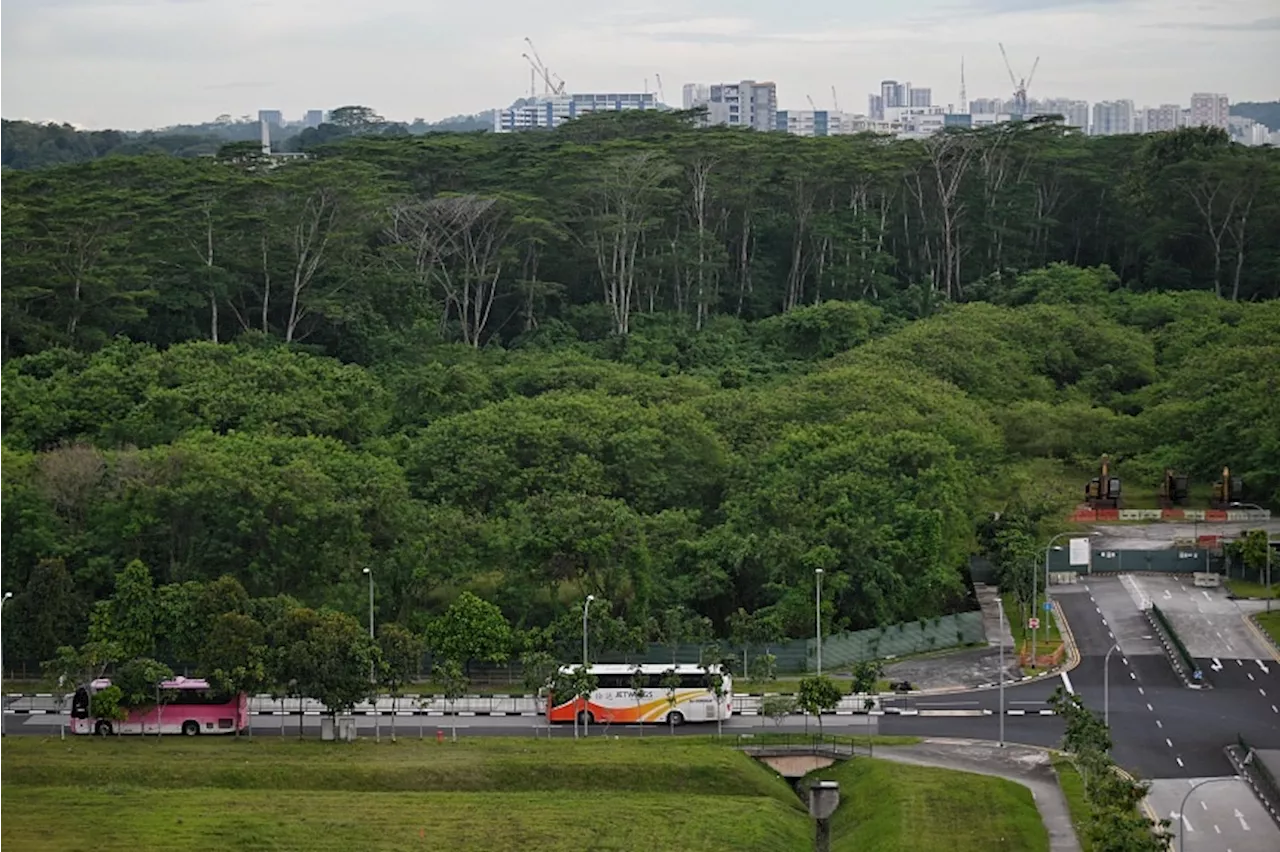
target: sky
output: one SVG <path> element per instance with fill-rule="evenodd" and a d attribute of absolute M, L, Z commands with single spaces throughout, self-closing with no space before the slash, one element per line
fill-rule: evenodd
<path fill-rule="evenodd" d="M 866 112 L 867 97 L 886 78 L 932 88 L 934 104 L 958 103 L 963 56 L 968 97 L 1010 97 L 1013 90 L 997 44 L 1003 41 L 1016 76 L 1028 74 L 1037 55 L 1041 61 L 1029 88 L 1031 98 L 1132 99 L 1137 106 L 1188 102 L 1192 91 L 1226 92 L 1233 102 L 1280 99 L 1280 3 L 1275 0 L 809 0 L 596 0 L 4 0 L 0 21 L 0 114 L 9 119 L 65 121 L 88 128 L 142 129 L 280 109 L 292 120 L 308 109 L 364 104 L 393 120 L 437 119 L 507 105 L 529 91 L 526 36 L 571 92 L 657 91 L 659 74 L 666 102 L 680 106 L 682 84 L 769 79 L 777 84 L 780 108 L 832 107 L 834 94 L 845 111 Z"/>

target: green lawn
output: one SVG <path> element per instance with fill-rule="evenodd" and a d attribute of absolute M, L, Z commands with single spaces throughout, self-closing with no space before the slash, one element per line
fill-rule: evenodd
<path fill-rule="evenodd" d="M 1088 833 L 1090 813 L 1089 806 L 1085 798 L 1083 780 L 1072 762 L 1065 756 L 1058 755 L 1053 758 L 1053 765 L 1057 773 L 1060 787 L 1068 804 L 1071 819 L 1081 846 L 1081 852 L 1092 852 L 1092 845 Z"/>
<path fill-rule="evenodd" d="M 1254 598 L 1265 599 L 1267 595 L 1267 589 L 1264 583 L 1250 581 L 1238 579 L 1227 579 L 1225 583 L 1231 594 L 1243 598 Z M 1280 597 L 1280 587 L 1273 584 L 1271 591 L 1271 597 Z"/>
<path fill-rule="evenodd" d="M 455 852 L 529 847 L 541 850 L 648 850 L 659 848 L 730 850 L 803 850 L 811 847 L 811 824 L 790 787 L 752 759 L 722 744 L 663 740 L 544 741 L 501 739 L 445 744 L 412 739 L 393 744 L 343 744 L 269 739 L 59 740 L 25 737 L 7 739 L 3 751 L 3 815 L 0 842 L 25 850 L 88 848 L 100 850 L 177 849 L 363 850 L 446 849 Z"/>
<path fill-rule="evenodd" d="M 1269 613 L 1264 612 L 1256 614 L 1255 618 L 1260 627 L 1275 641 L 1280 643 L 1280 609 Z"/>
<path fill-rule="evenodd" d="M 812 777 L 839 781 L 841 804 L 832 821 L 832 849 L 840 852 L 1048 852 L 1048 836 L 1029 790 L 1011 781 L 981 775 L 860 758 L 817 772 Z"/>

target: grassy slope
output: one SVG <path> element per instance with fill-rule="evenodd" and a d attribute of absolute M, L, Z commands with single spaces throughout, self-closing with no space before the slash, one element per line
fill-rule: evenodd
<path fill-rule="evenodd" d="M 789 788 L 745 755 L 720 745 L 681 742 L 492 740 L 441 745 L 413 740 L 379 746 L 363 742 L 348 746 L 257 737 L 253 742 L 174 739 L 150 741 L 8 739 L 3 750 L 4 808 L 0 841 L 24 849 L 448 849 L 452 852 L 509 848 L 631 850 L 663 848 L 801 850 L 811 844 L 809 821 Z"/>
<path fill-rule="evenodd" d="M 1256 614 L 1256 619 L 1258 623 L 1266 633 L 1268 633 L 1273 640 L 1280 643 L 1280 610 L 1269 613 L 1264 612 Z"/>
<path fill-rule="evenodd" d="M 812 776 L 841 782 L 841 804 L 832 822 L 832 848 L 838 852 L 1017 852 L 1048 851 L 1048 836 L 1029 790 L 1013 782 L 992 777 L 870 759 L 856 759 Z"/>
<path fill-rule="evenodd" d="M 1092 844 L 1087 832 L 1090 814 L 1089 806 L 1085 798 L 1083 780 L 1072 762 L 1067 757 L 1055 756 L 1052 761 L 1058 776 L 1059 783 L 1067 803 L 1073 825 L 1080 843 L 1082 852 L 1092 852 Z"/>

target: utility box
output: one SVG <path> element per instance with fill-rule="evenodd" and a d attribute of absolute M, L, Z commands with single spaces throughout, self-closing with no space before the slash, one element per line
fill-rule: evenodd
<path fill-rule="evenodd" d="M 354 716 L 345 715 L 338 718 L 337 723 L 337 730 L 338 740 L 344 742 L 354 742 L 357 737 L 356 721 Z"/>
<path fill-rule="evenodd" d="M 327 714 L 320 717 L 321 723 L 321 739 L 324 741 L 331 741 L 335 740 L 335 722 L 333 716 Z"/>

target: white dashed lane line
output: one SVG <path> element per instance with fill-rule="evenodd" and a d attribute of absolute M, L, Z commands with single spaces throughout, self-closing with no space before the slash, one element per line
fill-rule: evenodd
<path fill-rule="evenodd" d="M 1168 747 L 1172 748 L 1174 746 L 1169 738 L 1166 738 L 1166 742 L 1168 746 Z"/>
<path fill-rule="evenodd" d="M 1153 706 L 1149 703 L 1146 704 L 1147 709 L 1151 712 L 1155 712 Z"/>

